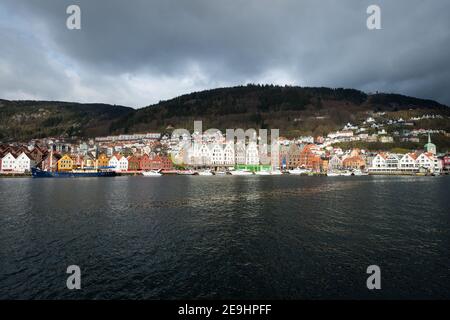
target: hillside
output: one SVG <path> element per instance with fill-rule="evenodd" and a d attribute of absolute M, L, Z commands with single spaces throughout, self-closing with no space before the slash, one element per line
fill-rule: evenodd
<path fill-rule="evenodd" d="M 180 127 L 191 129 L 193 125 L 193 120 L 203 120 L 204 128 L 279 128 L 284 135 L 293 136 L 304 134 L 322 134 L 340 128 L 348 122 L 355 122 L 367 118 L 367 111 L 385 111 L 389 113 L 403 112 L 405 117 L 408 113 L 413 115 L 433 111 L 439 114 L 449 114 L 449 108 L 435 101 L 421 99 L 395 94 L 377 94 L 369 95 L 363 92 L 352 89 L 313 88 L 248 85 L 236 87 L 216 89 L 188 94 L 141 109 L 113 123 L 112 130 L 118 132 L 131 132 L 153 130 L 164 130 L 167 126 Z"/>
<path fill-rule="evenodd" d="M 115 106 L 104 104 L 85 104 L 61 102 L 37 101 L 14 101 L 0 100 L 0 140 L 11 141 L 25 141 L 31 138 L 39 138 L 51 136 L 73 136 L 86 137 L 109 134 L 111 124 L 115 121 L 124 117 L 130 113 L 134 112 L 134 109 L 120 106 Z"/>
<path fill-rule="evenodd" d="M 209 128 L 280 128 L 281 134 L 289 137 L 307 134 L 321 135 L 333 130 L 339 129 L 348 122 L 359 122 L 366 118 L 370 112 L 385 111 L 387 117 L 401 116 L 406 118 L 427 113 L 450 115 L 450 108 L 431 100 L 426 100 L 395 94 L 369 94 L 353 89 L 312 88 L 265 85 L 248 85 L 228 88 L 221 88 L 188 94 L 137 110 L 125 107 L 102 104 L 85 104 L 62 102 L 30 101 L 14 101 L 0 100 L 0 140 L 13 141 L 50 136 L 67 136 L 90 137 L 111 134 L 153 131 L 163 131 L 170 127 L 179 127 L 192 129 L 194 120 L 202 120 L 204 129 Z M 439 122 L 430 122 L 418 123 L 423 127 L 437 127 L 450 131 L 450 125 L 445 118 Z"/>

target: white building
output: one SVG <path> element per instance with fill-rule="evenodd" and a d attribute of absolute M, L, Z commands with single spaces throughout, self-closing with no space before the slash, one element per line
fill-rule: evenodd
<path fill-rule="evenodd" d="M 328 166 L 329 170 L 333 171 L 334 170 L 338 170 L 342 168 L 342 162 L 341 158 L 337 155 L 333 155 L 329 161 L 329 162 Z"/>
<path fill-rule="evenodd" d="M 22 173 L 29 172 L 31 171 L 31 167 L 35 164 L 33 160 L 24 152 L 22 152 L 15 160 L 14 167 L 13 171 Z"/>
<path fill-rule="evenodd" d="M 406 171 L 415 172 L 419 170 L 419 167 L 416 161 L 417 157 L 417 155 L 413 153 L 408 153 L 404 155 L 403 156 L 399 162 L 399 169 L 402 171 Z"/>
<path fill-rule="evenodd" d="M 400 156 L 393 154 L 386 155 L 384 154 L 379 154 L 372 160 L 372 164 L 370 168 L 369 167 L 369 172 L 375 173 L 378 172 L 386 173 L 403 172 L 407 172 L 411 173 L 418 172 L 423 169 L 431 173 L 441 172 L 443 166 L 441 160 L 432 154 L 427 152 L 421 154 L 417 156 L 411 153 Z"/>
<path fill-rule="evenodd" d="M 246 153 L 245 164 L 248 165 L 258 165 L 259 163 L 259 156 L 258 147 L 256 143 L 254 142 L 250 142 L 247 146 L 245 155 Z"/>
<path fill-rule="evenodd" d="M 118 169 L 119 163 L 119 161 L 118 156 L 115 155 L 113 156 L 109 159 L 108 166 L 115 170 Z"/>
<path fill-rule="evenodd" d="M 389 154 L 386 158 L 385 160 L 386 166 L 388 170 L 398 170 L 399 166 L 400 157 L 395 154 Z"/>
<path fill-rule="evenodd" d="M 235 152 L 235 163 L 238 164 L 246 164 L 246 149 L 244 144 L 240 142 L 239 141 L 236 145 Z"/>
<path fill-rule="evenodd" d="M 234 166 L 235 162 L 235 154 L 234 143 L 232 142 L 228 142 L 225 147 L 224 150 L 224 165 L 230 166 Z"/>
<path fill-rule="evenodd" d="M 127 171 L 128 169 L 128 159 L 126 157 L 122 156 L 119 160 L 118 158 L 118 163 L 117 170 L 120 171 Z"/>
<path fill-rule="evenodd" d="M 425 152 L 427 153 L 423 153 L 417 158 L 416 162 L 420 170 L 420 168 L 424 168 L 428 170 L 428 171 L 432 173 L 439 172 L 442 170 L 442 161 L 435 156 L 431 153 Z"/>
<path fill-rule="evenodd" d="M 386 162 L 386 158 L 387 158 L 385 154 L 378 154 L 373 158 L 371 166 L 369 169 L 383 169 L 387 168 Z"/>
<path fill-rule="evenodd" d="M 4 171 L 14 171 L 16 160 L 16 159 L 9 151 L 6 155 L 5 154 L 1 160 L 1 170 Z"/>
<path fill-rule="evenodd" d="M 219 166 L 224 164 L 224 150 L 223 148 L 220 144 L 216 143 L 212 146 L 211 153 L 211 164 L 215 166 Z"/>
<path fill-rule="evenodd" d="M 200 148 L 200 164 L 203 165 L 207 166 L 211 164 L 211 151 L 207 143 L 203 143 Z"/>

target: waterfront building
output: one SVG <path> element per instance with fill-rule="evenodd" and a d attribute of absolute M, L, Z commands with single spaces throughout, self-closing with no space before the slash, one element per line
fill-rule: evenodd
<path fill-rule="evenodd" d="M 235 151 L 234 142 L 227 142 L 224 149 L 224 159 L 223 164 L 227 166 L 233 166 L 235 163 Z"/>
<path fill-rule="evenodd" d="M 432 173 L 438 172 L 442 171 L 442 161 L 431 153 L 427 152 L 424 153 L 420 154 L 416 161 L 419 167 L 420 168 L 418 169 L 423 168 L 427 170 Z"/>
<path fill-rule="evenodd" d="M 356 156 L 352 156 L 345 158 L 342 162 L 342 167 L 346 168 L 347 169 L 363 169 L 366 167 L 366 163 L 364 159 L 359 155 L 354 155 Z"/>
<path fill-rule="evenodd" d="M 36 163 L 40 163 L 43 159 L 47 151 L 40 147 L 36 145 L 35 145 L 30 152 L 30 156 L 35 162 Z"/>
<path fill-rule="evenodd" d="M 301 150 L 300 155 L 300 167 L 302 167 L 315 171 L 320 171 L 321 165 L 321 160 L 320 156 L 314 153 L 313 150 L 315 150 L 316 146 L 312 144 L 308 144 Z"/>
<path fill-rule="evenodd" d="M 256 143 L 257 142 L 250 142 L 247 147 L 246 149 L 246 153 L 245 164 L 248 165 L 258 165 L 259 163 L 259 156 L 258 147 Z"/>
<path fill-rule="evenodd" d="M 1 169 L 3 172 L 14 171 L 16 159 L 14 155 L 10 152 L 8 152 L 2 157 L 1 162 Z"/>
<path fill-rule="evenodd" d="M 334 154 L 329 160 L 328 165 L 328 169 L 332 171 L 339 170 L 341 169 L 343 164 L 341 159 L 338 155 Z"/>
<path fill-rule="evenodd" d="M 436 145 L 431 142 L 430 132 L 429 134 L 428 132 L 428 142 L 424 147 L 426 152 L 432 154 L 432 155 L 436 155 Z"/>
<path fill-rule="evenodd" d="M 214 166 L 219 166 L 224 164 L 224 152 L 223 148 L 220 144 L 216 143 L 212 146 L 211 151 L 211 164 Z"/>
<path fill-rule="evenodd" d="M 140 157 L 136 156 L 131 156 L 127 158 L 128 162 L 128 171 L 137 171 L 141 169 L 140 163 L 141 165 Z"/>
<path fill-rule="evenodd" d="M 417 154 L 413 153 L 408 153 L 404 155 L 403 155 L 399 161 L 399 169 L 402 171 L 412 172 L 416 172 L 420 169 L 416 161 L 418 156 Z"/>
<path fill-rule="evenodd" d="M 211 150 L 209 149 L 209 145 L 206 143 L 202 143 L 200 147 L 200 165 L 209 166 L 211 163 Z"/>
<path fill-rule="evenodd" d="M 147 154 L 145 154 L 139 158 L 139 170 L 146 171 L 150 170 L 152 169 L 151 164 L 152 166 L 152 162 L 149 155 Z"/>
<path fill-rule="evenodd" d="M 301 159 L 300 154 L 301 156 L 301 151 L 300 147 L 297 144 L 293 143 L 295 144 L 291 144 L 288 150 L 288 161 L 287 166 L 289 169 L 293 169 L 297 168 L 301 166 Z"/>
<path fill-rule="evenodd" d="M 160 156 L 161 162 L 161 169 L 164 170 L 173 170 L 173 162 L 169 156 L 162 155 L 164 156 Z"/>
<path fill-rule="evenodd" d="M 246 164 L 246 150 L 245 146 L 242 142 L 238 142 L 235 146 L 235 156 L 236 158 L 235 163 L 238 164 Z"/>
<path fill-rule="evenodd" d="M 443 156 L 443 170 L 447 171 L 446 172 L 450 171 L 450 153 L 447 153 L 447 154 Z"/>
<path fill-rule="evenodd" d="M 83 168 L 92 168 L 97 167 L 97 160 L 93 155 L 88 152 L 87 154 L 83 156 Z"/>
<path fill-rule="evenodd" d="M 108 166 L 115 170 L 118 169 L 119 165 L 119 158 L 122 156 L 118 155 L 114 155 L 109 159 L 108 164 Z"/>
<path fill-rule="evenodd" d="M 83 169 L 84 167 L 84 156 L 79 154 L 75 154 L 77 155 L 72 155 L 71 157 L 73 161 L 73 169 Z"/>
<path fill-rule="evenodd" d="M 389 169 L 395 169 L 395 170 L 399 168 L 399 165 L 400 157 L 395 154 L 391 154 L 387 155 L 385 163 L 386 163 L 386 167 Z"/>
<path fill-rule="evenodd" d="M 375 156 L 372 161 L 371 169 L 383 169 L 387 168 L 386 161 L 387 157 L 386 154 L 382 153 L 380 153 Z"/>
<path fill-rule="evenodd" d="M 30 155 L 24 152 L 22 152 L 15 160 L 14 164 L 14 168 L 13 171 L 21 173 L 29 172 L 31 171 L 31 167 L 35 165 L 35 162 Z"/>
<path fill-rule="evenodd" d="M 118 163 L 117 168 L 116 166 L 117 171 L 128 171 L 128 161 L 127 157 L 123 156 L 121 156 L 119 160 L 118 158 Z"/>
<path fill-rule="evenodd" d="M 73 170 L 74 161 L 73 160 L 68 154 L 65 154 L 65 155 L 61 157 L 57 163 L 57 167 L 58 171 L 68 171 Z"/>
<path fill-rule="evenodd" d="M 101 153 L 103 154 L 100 154 L 97 160 L 97 166 L 101 168 L 103 167 L 107 167 L 109 164 L 109 158 L 105 155 L 107 154 Z"/>

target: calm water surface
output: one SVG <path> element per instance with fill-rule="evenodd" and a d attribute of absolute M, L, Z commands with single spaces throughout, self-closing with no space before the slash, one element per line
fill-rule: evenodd
<path fill-rule="evenodd" d="M 427 298 L 450 298 L 450 177 L 365 177 L 231 176 L 175 176 L 154 178 L 132 177 L 69 179 L 0 179 L 0 299 L 103 299 L 260 298 L 283 299 L 361 298 L 404 299 Z M 373 292 L 366 289 L 366 267 L 373 264 L 379 265 L 382 273 L 382 291 Z M 73 264 L 80 265 L 82 272 L 82 291 L 69 291 L 66 287 L 66 267 Z"/>

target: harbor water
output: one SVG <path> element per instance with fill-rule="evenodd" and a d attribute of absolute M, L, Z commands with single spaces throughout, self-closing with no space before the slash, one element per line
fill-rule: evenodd
<path fill-rule="evenodd" d="M 6 299 L 329 299 L 450 299 L 450 177 L 372 177 L 312 177 L 284 176 L 185 176 L 43 179 L 22 178 L 0 179 L 0 299 Z M 381 290 L 367 290 L 367 268 L 375 264 L 381 269 Z M 78 265 L 81 270 L 81 290 L 67 290 L 68 265 Z"/>

